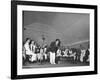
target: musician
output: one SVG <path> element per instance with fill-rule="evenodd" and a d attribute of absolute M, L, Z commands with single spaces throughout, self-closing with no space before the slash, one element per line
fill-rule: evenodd
<path fill-rule="evenodd" d="M 58 49 L 60 46 L 60 41 L 61 40 L 57 39 L 53 42 L 51 42 L 50 47 L 50 63 L 52 64 L 56 64 L 57 61 L 58 63 L 58 61 L 59 60 L 55 59 L 56 57 L 56 53 Z M 56 60 L 56 62 L 55 61 Z"/>
<path fill-rule="evenodd" d="M 40 62 L 40 48 L 42 47 L 38 46 L 35 51 L 35 52 L 37 56 L 37 61 Z"/>
<path fill-rule="evenodd" d="M 61 56 L 63 55 L 61 54 L 62 52 L 60 48 L 59 47 L 56 53 L 56 61 L 55 61 L 58 65 L 58 61 L 59 61 Z"/>
<path fill-rule="evenodd" d="M 36 46 L 35 41 L 31 40 L 30 44 L 30 48 L 32 52 L 35 52 Z"/>
<path fill-rule="evenodd" d="M 86 51 L 85 49 L 81 49 L 80 61 L 83 62 L 83 61 Z"/>
<path fill-rule="evenodd" d="M 64 53 L 63 57 L 68 57 L 68 48 L 67 48 L 62 52 Z"/>
<path fill-rule="evenodd" d="M 86 62 L 89 62 L 90 60 L 90 49 L 87 49 L 86 54 Z"/>
<path fill-rule="evenodd" d="M 41 46 L 39 55 L 40 61 L 41 65 L 43 61 L 43 48 Z"/>
<path fill-rule="evenodd" d="M 46 45 L 43 49 L 43 54 L 45 62 L 47 59 L 47 47 Z"/>
<path fill-rule="evenodd" d="M 30 46 L 29 42 L 30 44 L 30 40 L 31 39 L 27 38 L 25 43 L 24 46 L 25 50 L 27 55 L 31 55 L 31 52 L 29 44 Z"/>
<path fill-rule="evenodd" d="M 80 61 L 81 51 L 81 49 L 77 49 L 76 51 L 76 55 L 74 56 L 76 56 L 75 61 Z"/>
<path fill-rule="evenodd" d="M 90 54 L 89 49 L 86 49 L 86 53 L 83 59 L 84 62 L 89 62 L 89 56 Z"/>
<path fill-rule="evenodd" d="M 30 61 L 30 60 L 32 53 L 30 47 L 30 41 L 32 41 L 28 38 L 27 38 L 25 43 L 24 46 L 26 58 L 26 60 Z"/>
<path fill-rule="evenodd" d="M 30 60 L 31 62 L 35 62 L 37 58 L 35 51 L 36 50 L 36 46 L 35 41 L 31 40 L 30 45 L 30 49 L 32 53 Z"/>

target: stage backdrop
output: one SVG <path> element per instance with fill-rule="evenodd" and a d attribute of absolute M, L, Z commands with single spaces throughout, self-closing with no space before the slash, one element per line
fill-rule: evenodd
<path fill-rule="evenodd" d="M 50 42 L 55 40 L 55 39 L 59 38 L 64 46 L 76 44 L 85 43 L 84 45 L 87 46 L 86 42 L 87 43 L 89 44 L 89 14 L 71 13 L 51 12 L 47 12 L 31 11 L 23 11 L 23 29 L 24 27 L 23 32 L 24 32 L 23 35 L 23 40 L 24 42 L 26 38 L 30 38 L 36 41 L 41 45 L 43 43 L 42 38 L 44 35 L 45 39 L 45 43 L 50 44 Z"/>

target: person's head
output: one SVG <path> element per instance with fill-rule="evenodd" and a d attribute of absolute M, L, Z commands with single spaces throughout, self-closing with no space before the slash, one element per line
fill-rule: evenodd
<path fill-rule="evenodd" d="M 32 39 L 31 44 L 35 44 L 35 41 L 33 40 Z"/>
<path fill-rule="evenodd" d="M 60 46 L 60 42 L 61 44 L 60 39 L 56 39 L 55 43 L 57 45 L 55 46 Z"/>
<path fill-rule="evenodd" d="M 26 42 L 29 43 L 30 41 L 30 39 L 28 38 L 26 38 Z"/>
<path fill-rule="evenodd" d="M 80 47 L 82 50 L 83 47 L 80 43 Z"/>

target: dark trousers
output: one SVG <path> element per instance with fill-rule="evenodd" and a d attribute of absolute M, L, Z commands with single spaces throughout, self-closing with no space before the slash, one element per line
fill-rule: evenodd
<path fill-rule="evenodd" d="M 55 58 L 55 63 L 58 64 L 59 59 L 60 61 L 60 56 L 59 56 Z"/>

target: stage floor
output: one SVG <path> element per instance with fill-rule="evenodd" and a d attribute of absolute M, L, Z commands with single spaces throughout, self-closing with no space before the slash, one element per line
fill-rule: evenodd
<path fill-rule="evenodd" d="M 76 61 L 77 62 L 74 61 L 62 60 L 57 63 L 59 64 L 49 64 L 51 63 L 46 61 L 42 62 L 42 64 L 39 62 L 32 63 L 26 62 L 24 66 L 23 64 L 23 68 L 26 68 L 24 69 L 29 68 L 43 68 L 56 67 L 67 67 L 80 66 L 89 66 L 89 63 L 83 63 Z"/>

